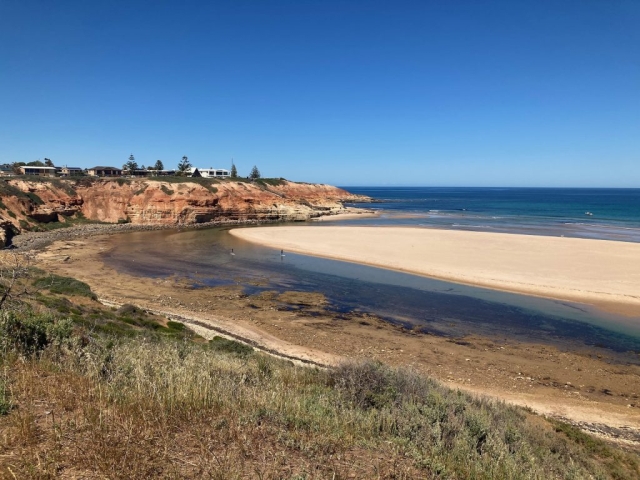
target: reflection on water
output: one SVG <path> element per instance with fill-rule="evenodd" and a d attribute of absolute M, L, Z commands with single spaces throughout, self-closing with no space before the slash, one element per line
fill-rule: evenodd
<path fill-rule="evenodd" d="M 600 312 L 579 304 L 519 295 L 460 285 L 383 269 L 289 253 L 281 258 L 280 251 L 255 245 L 233 237 L 224 228 L 180 232 L 170 231 L 140 232 L 117 235 L 110 238 L 113 247 L 105 256 L 106 262 L 130 274 L 154 277 L 179 275 L 209 286 L 240 284 L 250 288 L 252 292 L 262 289 L 283 291 L 291 289 L 322 292 L 337 311 L 360 311 L 374 313 L 394 322 L 415 326 L 434 334 L 458 336 L 474 333 L 551 342 L 577 342 L 609 348 L 619 351 L 640 351 L 640 329 L 637 320 Z"/>

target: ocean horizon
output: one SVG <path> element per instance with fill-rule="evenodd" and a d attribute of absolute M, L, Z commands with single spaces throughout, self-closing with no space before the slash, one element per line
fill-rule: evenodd
<path fill-rule="evenodd" d="M 377 225 L 399 225 L 537 235 L 560 236 L 634 242 L 640 242 L 640 188 L 560 188 L 520 187 L 366 187 L 340 186 L 344 189 L 355 194 L 367 195 L 374 200 L 370 207 L 379 211 L 380 217 L 372 219 L 358 219 L 353 223 Z M 362 204 L 348 204 L 356 208 Z"/>

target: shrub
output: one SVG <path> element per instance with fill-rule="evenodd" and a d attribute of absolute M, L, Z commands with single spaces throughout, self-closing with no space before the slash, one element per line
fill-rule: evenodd
<path fill-rule="evenodd" d="M 75 185 L 78 187 L 82 187 L 86 188 L 92 186 L 96 181 L 97 183 L 98 179 L 99 178 L 86 176 L 86 177 L 75 178 Z"/>
<path fill-rule="evenodd" d="M 70 277 L 59 276 L 52 273 L 50 276 L 37 279 L 33 282 L 34 286 L 38 288 L 46 288 L 52 293 L 82 296 L 97 300 L 97 296 L 92 292 L 88 284 Z"/>
<path fill-rule="evenodd" d="M 167 328 L 171 330 L 178 331 L 183 331 L 185 330 L 185 326 L 183 323 L 179 322 L 172 321 L 168 321 L 167 324 Z"/>
<path fill-rule="evenodd" d="M 56 320 L 49 315 L 38 315 L 31 313 L 8 311 L 0 314 L 0 346 L 3 352 L 12 351 L 24 355 L 33 355 L 39 353 L 51 344 L 60 345 L 72 336 L 72 320 Z"/>
<path fill-rule="evenodd" d="M 255 183 L 264 186 L 277 186 L 282 185 L 286 183 L 286 180 L 283 178 L 260 178 L 255 181 Z"/>
<path fill-rule="evenodd" d="M 32 192 L 25 193 L 30 200 L 37 205 L 41 205 L 44 204 L 44 203 L 40 197 L 36 194 Z"/>
<path fill-rule="evenodd" d="M 161 188 L 161 189 L 165 194 L 169 195 L 173 195 L 174 191 L 175 190 L 169 189 L 166 185 L 162 185 Z"/>
<path fill-rule="evenodd" d="M 0 415 L 7 415 L 10 411 L 12 407 L 12 403 L 7 386 L 7 380 L 4 378 L 0 378 Z"/>
<path fill-rule="evenodd" d="M 431 386 L 430 382 L 405 370 L 396 371 L 379 362 L 363 362 L 359 363 L 347 363 L 340 366 L 331 373 L 331 381 L 338 390 L 354 405 L 362 409 L 377 408 L 393 405 L 400 399 L 411 400 L 416 397 L 423 397 L 428 394 Z"/>
<path fill-rule="evenodd" d="M 209 343 L 210 348 L 216 351 L 234 354 L 240 356 L 246 356 L 254 353 L 253 348 L 249 346 L 236 341 L 227 339 L 219 336 L 215 336 Z"/>
<path fill-rule="evenodd" d="M 123 304 L 121 307 L 116 310 L 116 314 L 121 315 L 126 315 L 137 314 L 141 313 L 141 310 L 137 307 L 133 305 L 129 304 Z"/>

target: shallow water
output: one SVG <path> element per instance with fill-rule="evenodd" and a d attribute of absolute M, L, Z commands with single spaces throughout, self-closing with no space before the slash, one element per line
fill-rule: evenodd
<path fill-rule="evenodd" d="M 280 251 L 255 245 L 231 236 L 226 229 L 207 229 L 180 232 L 170 231 L 137 232 L 112 236 L 109 240 L 112 248 L 103 256 L 106 262 L 120 270 L 135 275 L 153 277 L 179 276 L 192 279 L 196 283 L 212 286 L 235 284 L 243 285 L 248 294 L 263 290 L 298 290 L 323 292 L 335 311 L 358 311 L 374 313 L 393 322 L 416 326 L 430 333 L 457 337 L 474 333 L 508 339 L 520 339 L 570 345 L 597 345 L 617 351 L 640 351 L 640 319 L 631 319 L 599 311 L 584 305 L 471 287 L 373 267 L 288 253 L 281 257 Z"/>

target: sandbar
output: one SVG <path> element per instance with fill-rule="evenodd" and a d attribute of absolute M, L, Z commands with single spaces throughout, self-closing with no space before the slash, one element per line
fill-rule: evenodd
<path fill-rule="evenodd" d="M 514 292 L 581 302 L 607 307 L 620 306 L 624 308 L 607 308 L 632 316 L 640 316 L 640 244 L 614 241 L 514 234 L 404 227 L 300 226 L 267 227 L 234 229 L 229 232 L 238 238 L 279 249 L 402 271 L 454 282 Z"/>

